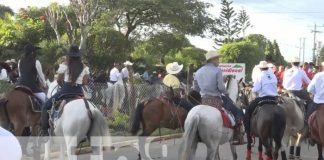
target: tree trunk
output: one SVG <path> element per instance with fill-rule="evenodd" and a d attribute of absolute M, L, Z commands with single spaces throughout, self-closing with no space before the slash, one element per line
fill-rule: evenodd
<path fill-rule="evenodd" d="M 188 68 L 187 79 L 186 94 L 188 97 L 191 88 L 192 86 L 193 79 L 193 75 L 194 65 L 192 64 L 190 64 Z"/>
<path fill-rule="evenodd" d="M 60 44 L 60 35 L 57 29 L 54 29 L 55 35 L 56 33 L 57 43 Z"/>
<path fill-rule="evenodd" d="M 86 51 L 87 37 L 88 33 L 87 28 L 86 26 L 81 26 L 80 29 L 81 39 L 79 47 L 81 51 L 84 51 L 82 52 Z"/>

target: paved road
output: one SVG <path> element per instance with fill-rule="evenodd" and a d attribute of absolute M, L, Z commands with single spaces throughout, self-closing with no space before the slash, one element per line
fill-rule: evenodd
<path fill-rule="evenodd" d="M 157 160 L 176 160 L 178 156 L 178 150 L 180 142 L 180 138 L 175 140 L 169 140 L 161 142 L 155 142 L 150 145 L 150 152 L 152 159 Z M 137 160 L 137 151 L 136 147 L 125 147 L 114 150 L 116 151 L 104 151 L 104 160 Z M 308 147 L 308 145 L 303 145 L 302 152 L 302 160 L 317 160 L 317 152 L 315 147 Z M 220 147 L 220 154 L 221 160 L 231 160 L 232 158 L 229 146 L 230 145 L 226 144 Z M 198 160 L 204 160 L 206 156 L 206 147 L 201 143 L 198 147 L 196 158 Z M 238 160 L 245 160 L 245 150 L 246 152 L 245 146 L 238 146 L 237 151 L 239 156 Z M 90 155 L 82 155 L 77 157 L 82 160 L 90 160 Z M 253 148 L 253 155 L 252 160 L 257 160 L 257 152 L 256 148 Z"/>

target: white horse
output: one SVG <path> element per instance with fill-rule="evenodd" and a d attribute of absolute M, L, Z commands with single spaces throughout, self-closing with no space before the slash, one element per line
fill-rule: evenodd
<path fill-rule="evenodd" d="M 66 148 L 68 160 L 73 160 L 78 158 L 74 154 L 77 146 L 83 139 L 87 138 L 90 140 L 93 154 L 97 156 L 90 157 L 93 159 L 103 160 L 102 153 L 103 146 L 110 146 L 111 142 L 109 134 L 108 126 L 104 117 L 100 111 L 90 102 L 88 102 L 90 110 L 92 114 L 92 121 L 86 108 L 85 101 L 84 99 L 78 99 L 68 102 L 64 107 L 63 112 L 59 119 L 55 118 L 53 123 L 54 127 L 54 133 L 57 138 L 53 137 L 45 144 L 45 152 L 44 159 L 46 160 L 50 159 L 50 150 L 51 140 L 60 143 L 60 159 L 63 160 L 64 158 L 64 145 Z"/>
<path fill-rule="evenodd" d="M 221 114 L 219 110 L 213 107 L 204 105 L 198 105 L 191 110 L 188 114 L 187 118 L 185 122 L 185 132 L 183 135 L 183 141 L 180 147 L 179 160 L 191 160 L 195 159 L 195 155 L 199 137 L 202 143 L 206 144 L 207 148 L 207 160 L 220 160 L 219 155 L 219 145 L 229 142 L 232 138 L 233 134 L 233 130 L 228 128 L 223 127 L 223 120 Z M 238 158 L 237 157 L 235 146 L 231 145 L 231 149 L 234 160 Z"/>
<path fill-rule="evenodd" d="M 302 134 L 302 130 L 304 129 L 304 119 L 305 119 L 303 105 L 300 106 L 293 98 L 287 97 L 282 96 L 281 99 L 282 101 L 280 105 L 285 111 L 287 116 L 286 119 L 286 128 L 284 133 L 283 142 L 283 146 L 288 146 L 290 140 L 290 153 L 289 158 L 293 159 L 295 158 L 294 151 L 295 147 L 297 147 L 296 154 L 296 158 L 300 158 L 300 142 Z M 283 147 L 283 149 L 285 148 L 287 147 Z"/>
<path fill-rule="evenodd" d="M 197 146 L 199 140 L 207 146 L 207 160 L 220 160 L 219 153 L 219 146 L 228 142 L 233 138 L 233 130 L 229 128 L 223 127 L 223 120 L 221 114 L 219 110 L 213 107 L 205 105 L 198 105 L 189 111 L 188 115 L 186 119 L 184 128 L 185 132 L 183 135 L 183 141 L 180 147 L 179 156 L 179 160 L 191 160 L 195 159 L 195 154 Z M 231 99 L 235 102 L 238 96 L 238 81 L 231 76 L 226 86 L 231 96 Z M 237 159 L 237 155 L 235 146 L 230 143 L 230 146 L 233 158 L 235 160 Z"/>

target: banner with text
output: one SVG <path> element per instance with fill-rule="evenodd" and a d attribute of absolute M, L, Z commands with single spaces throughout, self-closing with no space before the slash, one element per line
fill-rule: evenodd
<path fill-rule="evenodd" d="M 223 72 L 223 75 L 234 75 L 238 81 L 239 80 L 242 78 L 245 79 L 245 64 L 243 63 L 221 63 L 219 66 Z"/>

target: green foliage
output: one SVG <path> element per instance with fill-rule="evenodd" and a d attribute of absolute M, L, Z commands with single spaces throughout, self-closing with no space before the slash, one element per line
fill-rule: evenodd
<path fill-rule="evenodd" d="M 14 89 L 14 85 L 10 83 L 9 83 L 6 81 L 4 81 L 0 80 L 0 94 L 6 93 Z"/>
<path fill-rule="evenodd" d="M 216 23 L 215 25 L 212 29 L 212 31 L 216 37 L 215 40 L 216 44 L 219 45 L 220 45 L 227 42 L 233 42 L 237 36 L 240 31 L 239 24 L 237 17 L 237 14 L 232 6 L 233 1 L 226 0 L 222 0 L 221 4 L 222 6 L 220 15 L 218 19 L 216 19 Z"/>
<path fill-rule="evenodd" d="M 124 129 L 128 128 L 129 120 L 129 116 L 126 114 L 122 113 L 118 111 L 114 111 L 112 114 L 112 116 L 108 121 L 109 127 L 110 127 L 116 130 L 116 129 L 120 129 L 124 130 Z"/>
<path fill-rule="evenodd" d="M 200 67 L 205 60 L 205 55 L 206 51 L 205 50 L 193 47 L 185 47 L 187 48 L 182 48 L 181 50 L 174 54 L 168 54 L 165 59 L 166 59 L 166 62 L 169 63 L 176 61 L 182 64 L 187 67 L 188 66 L 191 64 L 193 64 L 195 68 L 196 68 Z"/>
<path fill-rule="evenodd" d="M 253 67 L 261 60 L 263 59 L 264 55 L 262 51 L 257 45 L 258 44 L 249 41 L 243 40 L 243 41 L 224 44 L 220 50 L 220 53 L 224 56 L 221 58 L 221 62 L 228 63 L 245 63 L 246 65 L 246 80 L 250 80 Z"/>
<path fill-rule="evenodd" d="M 19 37 L 18 29 L 15 23 L 13 15 L 7 14 L 2 18 L 4 19 L 0 19 L 0 49 L 5 47 L 7 48 L 11 48 L 16 45 L 19 38 L 18 35 Z"/>
<path fill-rule="evenodd" d="M 89 38 L 88 36 L 87 47 L 87 58 L 90 64 L 93 69 L 97 70 L 104 69 L 102 70 L 109 69 L 106 67 L 112 66 L 114 62 L 120 62 L 125 60 L 129 55 L 130 46 L 130 42 L 125 38 L 123 34 L 110 28 L 98 28 L 97 30 L 93 31 L 93 33 Z"/>
<path fill-rule="evenodd" d="M 41 42 L 40 42 L 38 46 L 42 49 L 40 51 L 39 49 L 38 59 L 43 63 L 41 64 L 46 65 L 46 68 L 53 67 L 51 68 L 57 69 L 58 65 L 57 63 L 56 65 L 57 60 L 67 52 L 66 48 L 64 46 L 57 44 L 57 43 L 54 39 L 52 40 L 44 40 Z"/>
<path fill-rule="evenodd" d="M 140 33 L 148 35 L 152 33 L 156 33 L 155 29 L 163 27 L 168 30 L 174 30 L 180 32 L 184 34 L 195 35 L 203 35 L 204 31 L 213 23 L 213 21 L 208 13 L 206 9 L 210 7 L 210 4 L 199 1 L 185 0 L 118 0 L 103 0 L 109 7 L 107 10 L 111 11 L 112 17 L 114 17 L 114 24 L 121 30 L 126 30 L 125 36 L 128 38 L 133 31 L 141 31 L 143 28 L 145 31 Z"/>
<path fill-rule="evenodd" d="M 12 9 L 11 8 L 0 4 L 0 19 L 4 18 L 6 14 L 8 14 L 13 15 L 14 13 Z"/>
<path fill-rule="evenodd" d="M 242 33 L 243 37 L 245 37 L 245 32 L 247 28 L 251 27 L 250 19 L 247 13 L 243 8 L 242 10 L 240 10 L 238 17 L 238 23 L 240 30 Z"/>

